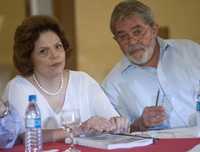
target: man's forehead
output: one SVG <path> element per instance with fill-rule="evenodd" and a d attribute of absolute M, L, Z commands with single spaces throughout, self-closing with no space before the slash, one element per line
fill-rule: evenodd
<path fill-rule="evenodd" d="M 141 17 L 135 16 L 129 16 L 124 18 L 123 18 L 119 20 L 115 23 L 115 32 L 123 30 L 126 30 L 128 28 L 132 28 L 140 26 L 145 26 L 147 25 L 143 20 Z"/>
<path fill-rule="evenodd" d="M 115 24 L 115 25 L 118 24 L 123 24 L 127 22 L 135 23 L 139 23 L 146 24 L 144 20 L 141 16 L 134 14 L 136 15 L 131 15 L 122 17 L 117 20 Z"/>

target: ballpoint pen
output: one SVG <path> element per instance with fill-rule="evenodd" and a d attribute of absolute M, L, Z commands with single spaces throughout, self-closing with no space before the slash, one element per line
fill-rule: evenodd
<path fill-rule="evenodd" d="M 159 97 L 160 93 L 160 88 L 157 92 L 157 94 L 155 106 L 158 106 Z"/>
<path fill-rule="evenodd" d="M 159 140 L 159 138 L 148 136 L 135 134 L 127 133 L 111 133 L 109 134 L 116 135 L 129 136 L 138 138 L 147 139 L 152 139 L 153 140 L 153 144 L 154 143 Z"/>

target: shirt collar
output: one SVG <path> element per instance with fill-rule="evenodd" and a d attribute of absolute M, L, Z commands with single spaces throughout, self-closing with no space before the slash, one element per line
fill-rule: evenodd
<path fill-rule="evenodd" d="M 164 53 L 167 49 L 168 47 L 173 45 L 173 43 L 167 40 L 165 40 L 159 37 L 157 37 L 157 41 L 160 47 L 160 50 L 161 54 L 160 52 L 161 57 L 162 57 Z M 122 73 L 127 70 L 127 69 L 131 67 L 136 68 L 141 67 L 137 65 L 132 63 L 133 62 L 130 62 L 128 58 L 125 56 L 122 58 L 121 65 L 121 71 Z"/>

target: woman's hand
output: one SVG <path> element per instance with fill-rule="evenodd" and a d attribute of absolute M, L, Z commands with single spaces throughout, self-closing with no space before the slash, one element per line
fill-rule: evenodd
<path fill-rule="evenodd" d="M 129 123 L 128 119 L 121 117 L 113 117 L 109 120 L 112 124 L 113 128 L 112 132 L 117 133 L 124 132 L 128 132 L 129 130 Z"/>
<path fill-rule="evenodd" d="M 101 117 L 96 116 L 89 119 L 83 123 L 82 123 L 81 127 L 82 133 L 87 135 L 103 133 L 104 132 L 114 132 L 112 133 L 127 132 L 128 130 L 129 124 L 128 119 L 121 117 L 113 117 L 108 120 L 108 119 Z"/>
<path fill-rule="evenodd" d="M 91 134 L 95 133 L 96 135 L 96 133 L 109 132 L 115 129 L 116 128 L 113 124 L 112 122 L 105 118 L 97 116 L 93 117 L 89 119 L 83 123 L 82 124 L 80 127 L 81 127 L 83 135 L 84 134 Z"/>

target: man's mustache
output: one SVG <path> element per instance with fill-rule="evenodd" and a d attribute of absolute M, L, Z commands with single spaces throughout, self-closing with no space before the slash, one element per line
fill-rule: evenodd
<path fill-rule="evenodd" d="M 133 45 L 131 43 L 128 47 L 127 51 L 128 53 L 132 53 L 136 50 L 138 50 L 143 49 L 144 51 L 145 47 L 145 46 L 141 44 L 137 44 Z"/>

